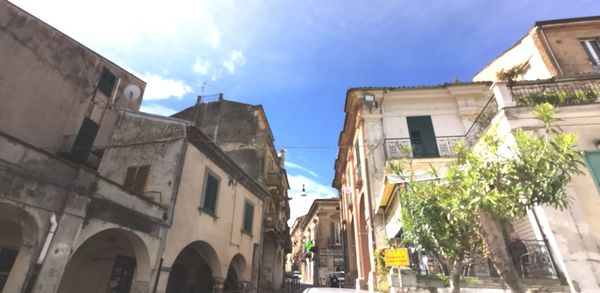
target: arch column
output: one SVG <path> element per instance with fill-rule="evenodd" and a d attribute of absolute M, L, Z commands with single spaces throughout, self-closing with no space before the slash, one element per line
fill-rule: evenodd
<path fill-rule="evenodd" d="M 218 277 L 214 277 L 214 280 L 213 293 L 221 293 L 223 292 L 225 279 L 223 278 Z"/>

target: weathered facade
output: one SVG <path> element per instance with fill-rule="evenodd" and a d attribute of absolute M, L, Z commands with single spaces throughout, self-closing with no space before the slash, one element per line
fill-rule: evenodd
<path fill-rule="evenodd" d="M 98 172 L 97 168 L 101 160 L 102 148 L 107 146 L 120 109 L 138 110 L 145 83 L 111 62 L 4 0 L 0 5 L 0 53 L 3 57 L 3 65 L 0 69 L 0 163 L 1 167 L 0 200 L 1 210 L 0 257 L 3 264 L 0 285 L 4 292 L 81 292 L 95 290 L 129 290 L 133 292 L 149 292 L 152 287 L 159 256 L 160 236 L 166 229 L 164 218 L 168 208 L 138 194 Z"/>
<path fill-rule="evenodd" d="M 337 199 L 316 199 L 313 203 L 307 215 L 299 218 L 300 220 L 295 223 L 291 232 L 293 245 L 292 252 L 292 260 L 301 273 L 303 283 L 319 286 L 331 286 L 330 281 L 330 277 L 333 272 L 344 272 L 344 264 L 339 203 Z M 315 245 L 310 251 L 305 244 L 309 242 Z"/>
<path fill-rule="evenodd" d="M 264 226 L 260 266 L 260 275 L 256 276 L 260 292 L 273 292 L 280 289 L 283 282 L 285 259 L 291 248 L 287 223 L 289 216 L 289 207 L 287 195 L 288 184 L 284 163 L 286 154 L 283 150 L 277 153 L 273 144 L 273 135 L 262 107 L 225 100 L 220 96 L 217 100 L 210 101 L 199 99 L 197 104 L 172 116 L 195 122 L 199 128 L 235 162 L 268 191 L 269 195 L 265 200 L 263 221 Z"/>
<path fill-rule="evenodd" d="M 161 249 L 162 257 L 156 292 L 214 292 L 238 290 L 243 288 L 248 292 L 256 290 L 251 275 L 256 269 L 261 238 L 263 200 L 268 193 L 239 167 L 206 136 L 189 121 L 133 112 L 123 112 L 113 133 L 110 146 L 105 152 L 99 171 L 115 181 L 125 177 L 133 169 L 147 168 L 149 175 L 146 179 L 144 196 L 161 205 L 172 207 L 164 217 L 171 227 L 160 237 L 163 241 Z"/>
<path fill-rule="evenodd" d="M 253 275 L 258 273 L 263 232 L 263 200 L 269 196 L 266 190 L 242 169 L 190 121 L 139 113 L 145 83 L 116 65 L 4 0 L 0 5 L 0 54 L 4 58 L 0 71 L 0 212 L 0 292 L 216 292 L 236 290 L 257 291 Z"/>

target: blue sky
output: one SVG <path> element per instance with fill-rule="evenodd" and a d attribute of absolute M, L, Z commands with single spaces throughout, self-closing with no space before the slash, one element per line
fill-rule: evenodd
<path fill-rule="evenodd" d="M 263 105 L 274 133 L 276 146 L 287 148 L 288 172 L 292 189 L 292 217 L 306 213 L 313 198 L 336 195 L 331 188 L 337 141 L 344 117 L 343 106 L 346 89 L 357 86 L 391 86 L 433 84 L 451 81 L 455 77 L 467 82 L 478 69 L 522 37 L 535 21 L 600 14 L 600 0 L 541 0 L 533 1 L 515 0 L 493 1 L 462 0 L 394 1 L 317 0 L 187 1 L 182 0 L 160 1 L 104 0 L 100 1 L 60 0 L 11 0 L 16 4 L 118 64 L 132 71 L 148 83 L 141 110 L 167 115 L 192 105 L 199 94 L 224 93 L 226 99 Z M 302 183 L 306 185 L 307 197 L 299 197 Z"/>

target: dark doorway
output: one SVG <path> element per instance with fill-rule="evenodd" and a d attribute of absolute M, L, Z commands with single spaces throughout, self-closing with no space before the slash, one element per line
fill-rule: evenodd
<path fill-rule="evenodd" d="M 136 266 L 136 262 L 135 258 L 119 255 L 117 255 L 115 259 L 111 276 L 109 283 L 109 293 L 125 293 L 129 292 L 131 285 Z"/>
<path fill-rule="evenodd" d="M 417 158 L 422 157 L 439 157 L 436 138 L 433 127 L 431 117 L 429 116 L 416 116 L 414 117 L 407 117 L 407 121 L 410 137 L 412 149 L 413 157 Z"/>
<path fill-rule="evenodd" d="M 239 289 L 239 285 L 238 278 L 237 274 L 234 269 L 230 267 L 228 271 L 227 277 L 224 283 L 224 291 L 227 292 L 237 292 Z"/>
<path fill-rule="evenodd" d="M 15 261 L 18 253 L 18 250 L 7 248 L 0 248 L 0 292 L 2 292 Z"/>

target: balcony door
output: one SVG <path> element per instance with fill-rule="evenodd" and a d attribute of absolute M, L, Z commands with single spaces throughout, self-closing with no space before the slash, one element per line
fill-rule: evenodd
<path fill-rule="evenodd" d="M 411 143 L 412 149 L 413 157 L 417 158 L 422 157 L 439 157 L 439 154 L 437 146 L 436 137 L 433 128 L 432 121 L 430 116 L 416 116 L 414 117 L 407 117 L 407 121 Z"/>

